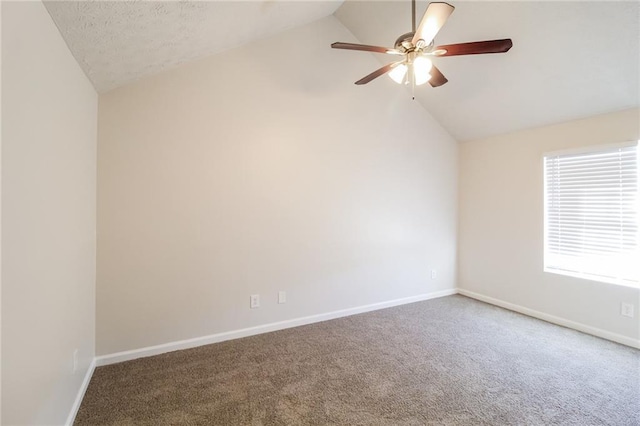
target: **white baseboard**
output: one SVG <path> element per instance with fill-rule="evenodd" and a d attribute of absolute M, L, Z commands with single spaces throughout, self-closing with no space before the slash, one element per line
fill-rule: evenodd
<path fill-rule="evenodd" d="M 96 358 L 93 358 L 87 371 L 84 378 L 73 405 L 67 419 L 65 425 L 72 426 L 74 422 L 82 401 L 87 389 L 96 366 Z"/>
<path fill-rule="evenodd" d="M 457 293 L 456 289 L 448 289 L 410 297 L 351 308 L 277 322 L 205 336 L 126 351 L 96 357 L 95 362 L 97 367 L 165 353 L 173 351 L 187 349 L 205 345 L 289 328 L 338 318 L 386 308 L 421 301 L 452 295 Z"/>
<path fill-rule="evenodd" d="M 640 349 L 640 339 L 636 339 L 590 326 L 580 323 L 538 311 L 515 304 L 467 290 L 458 288 L 457 292 L 462 295 L 494 305 L 545 321 L 558 325 L 573 329 L 591 335 L 609 340 L 628 346 L 635 348 Z"/>

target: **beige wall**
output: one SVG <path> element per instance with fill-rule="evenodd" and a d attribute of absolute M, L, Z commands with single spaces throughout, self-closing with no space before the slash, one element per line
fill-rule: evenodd
<path fill-rule="evenodd" d="M 640 336 L 640 321 L 637 316 L 640 305 L 640 291 L 636 289 L 543 272 L 543 153 L 562 149 L 634 140 L 639 138 L 640 110 L 634 109 L 466 143 L 460 145 L 459 236 L 459 286 L 464 289 L 629 338 L 637 340 Z M 620 315 L 620 302 L 634 303 L 636 308 L 636 317 L 632 319 Z"/>
<path fill-rule="evenodd" d="M 97 95 L 72 56 L 41 2 L 2 2 L 2 353 L 2 424 L 64 424 L 94 355 L 95 319 L 95 255 Z M 77 348 L 79 356 L 78 370 L 73 374 L 73 353 Z"/>
<path fill-rule="evenodd" d="M 386 77 L 360 88 L 352 83 L 380 66 L 371 54 L 331 50 L 330 42 L 355 40 L 335 17 L 328 18 L 102 95 L 99 104 L 97 343 L 97 353 L 101 355 L 442 290 L 455 288 L 457 144 L 412 97 Z M 249 294 L 260 293 L 263 307 L 249 310 Z M 277 305 L 277 290 L 287 291 L 288 303 Z M 431 267 L 439 271 L 436 281 L 429 278 Z"/>

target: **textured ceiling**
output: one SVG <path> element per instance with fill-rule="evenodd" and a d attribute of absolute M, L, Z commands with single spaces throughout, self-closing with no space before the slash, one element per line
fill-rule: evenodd
<path fill-rule="evenodd" d="M 464 141 L 640 106 L 640 2 L 542 1 L 449 1 L 457 8 L 436 38 L 436 44 L 443 44 L 510 37 L 515 45 L 507 54 L 436 58 L 434 62 L 450 81 L 436 90 L 427 85 L 416 88 L 416 98 L 457 140 Z M 267 0 L 263 1 L 66 1 L 44 2 L 77 60 L 98 91 L 103 92 L 161 71 L 308 23 L 334 13 L 355 37 L 351 41 L 391 47 L 397 36 L 411 30 L 409 0 L 381 1 L 327 1 Z M 362 75 L 339 74 L 335 76 L 355 91 L 367 90 L 369 86 L 353 86 L 353 82 L 374 70 L 364 69 Z M 384 55 L 342 50 L 341 55 L 375 55 L 383 64 L 394 59 Z M 428 1 L 417 1 L 418 21 L 427 7 Z M 388 84 L 388 77 L 381 77 L 368 84 Z"/>
<path fill-rule="evenodd" d="M 143 77 L 259 39 L 268 37 L 286 29 L 302 25 L 332 14 L 343 1 L 282 1 L 278 0 L 252 1 L 83 1 L 45 1 L 45 5 L 79 64 L 93 83 L 98 92 L 104 92 Z"/>
<path fill-rule="evenodd" d="M 640 2 L 593 2 L 583 1 L 561 2 L 490 2 L 486 1 L 464 2 L 449 1 L 457 8 L 436 38 L 436 45 L 471 41 L 510 38 L 515 45 L 508 53 L 438 58 L 433 61 L 450 81 L 443 86 L 434 89 L 427 85 L 416 88 L 416 98 L 457 140 L 464 141 L 639 106 L 640 102 Z M 411 30 L 411 10 L 409 1 L 381 2 L 367 2 L 347 0 L 335 14 L 361 43 L 391 46 L 399 35 Z M 339 76 L 351 84 L 372 70 L 365 70 L 363 74 Z M 418 1 L 417 10 L 419 20 L 429 2 Z M 396 57 L 376 54 L 381 63 L 392 62 Z M 344 51 L 344 55 L 371 55 L 363 52 Z M 382 77 L 368 84 L 385 84 Z M 358 90 L 367 90 L 367 86 L 360 86 Z"/>

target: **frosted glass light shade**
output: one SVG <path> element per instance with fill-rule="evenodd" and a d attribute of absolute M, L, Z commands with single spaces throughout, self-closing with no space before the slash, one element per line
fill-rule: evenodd
<path fill-rule="evenodd" d="M 421 85 L 429 81 L 431 77 L 429 73 L 432 67 L 432 62 L 427 58 L 423 56 L 419 56 L 413 61 L 415 84 L 417 85 Z"/>
<path fill-rule="evenodd" d="M 397 83 L 402 84 L 404 80 L 405 76 L 407 72 L 407 65 L 403 64 L 400 64 L 392 69 L 389 73 L 389 77 Z"/>

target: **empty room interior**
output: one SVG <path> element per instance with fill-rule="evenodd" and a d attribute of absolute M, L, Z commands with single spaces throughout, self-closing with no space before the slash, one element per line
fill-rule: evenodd
<path fill-rule="evenodd" d="M 1 1 L 1 222 L 1 424 L 10 425 L 640 425 L 640 199 L 638 192 L 640 121 L 640 3 L 636 1 L 359 1 L 355 0 L 155 1 L 40 1 Z"/>

